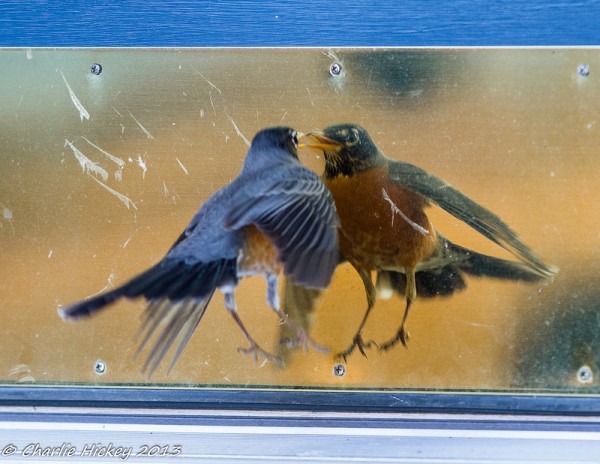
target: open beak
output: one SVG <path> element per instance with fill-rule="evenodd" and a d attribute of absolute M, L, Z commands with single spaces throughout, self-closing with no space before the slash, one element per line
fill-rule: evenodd
<path fill-rule="evenodd" d="M 299 147 L 309 147 L 324 150 L 338 152 L 344 145 L 343 143 L 329 138 L 324 135 L 321 131 L 311 131 L 304 135 L 316 141 L 315 142 L 303 144 L 299 145 Z"/>

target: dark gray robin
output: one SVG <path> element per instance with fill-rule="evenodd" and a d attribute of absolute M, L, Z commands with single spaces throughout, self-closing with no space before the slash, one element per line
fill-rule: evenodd
<path fill-rule="evenodd" d="M 371 271 L 378 271 L 377 289 L 384 294 L 394 290 L 405 296 L 406 305 L 401 325 L 394 337 L 379 346 L 379 350 L 387 350 L 400 341 L 405 347 L 409 337 L 405 326 L 410 309 L 418 294 L 425 296 L 447 295 L 466 286 L 462 274 L 520 281 L 536 281 L 556 275 L 557 269 L 544 263 L 518 236 L 511 228 L 496 215 L 473 201 L 444 181 L 413 165 L 387 158 L 372 140 L 366 130 L 355 124 L 331 125 L 322 131 L 306 134 L 316 142 L 307 145 L 323 150 L 326 162 L 323 181 L 333 195 L 340 220 L 340 254 L 355 267 L 363 280 L 367 294 L 368 308 L 351 345 L 338 355 L 345 358 L 357 347 L 364 354 L 364 348 L 372 342 L 364 342 L 361 334 L 376 297 L 376 291 L 371 278 Z M 522 262 L 515 262 L 484 255 L 452 243 L 433 227 L 423 209 L 432 204 L 437 205 L 516 256 Z"/>
<path fill-rule="evenodd" d="M 265 276 L 267 283 L 267 303 L 282 319 L 292 325 L 300 344 L 322 348 L 311 340 L 304 330 L 290 321 L 279 306 L 277 283 L 280 271 L 295 282 L 305 287 L 322 289 L 328 285 L 339 258 L 337 230 L 339 223 L 332 197 L 318 176 L 301 165 L 297 156 L 297 133 L 289 128 L 277 127 L 263 130 L 255 135 L 238 178 L 209 198 L 162 260 L 138 276 L 114 290 L 59 310 L 62 318 L 73 320 L 89 316 L 119 299 L 143 297 L 149 302 L 141 330 L 143 334 L 140 350 L 160 326 L 164 326 L 143 368 L 152 374 L 175 341 L 176 349 L 169 369 L 173 367 L 200 321 L 216 289 L 224 293 L 225 306 L 251 345 L 241 351 L 271 359 L 278 359 L 258 345 L 245 328 L 237 313 L 234 291 L 240 278 L 258 274 Z"/>

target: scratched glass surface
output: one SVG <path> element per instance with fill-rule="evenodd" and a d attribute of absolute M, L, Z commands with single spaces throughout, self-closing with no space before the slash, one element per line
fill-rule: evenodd
<path fill-rule="evenodd" d="M 162 384 L 228 386 L 281 386 L 458 390 L 598 392 L 600 337 L 599 291 L 600 215 L 593 199 L 600 197 L 600 52 L 592 49 L 490 50 L 318 50 L 14 50 L 0 52 L 0 142 L 0 381 L 4 383 Z M 247 343 L 225 308 L 218 291 L 180 360 L 167 375 L 168 359 L 150 380 L 141 372 L 146 353 L 136 356 L 136 335 L 145 302 L 124 300 L 90 318 L 76 323 L 63 323 L 56 309 L 117 286 L 161 259 L 204 200 L 238 174 L 252 136 L 261 128 L 284 124 L 304 132 L 340 122 L 355 122 L 365 127 L 387 156 L 415 164 L 445 180 L 504 219 L 545 261 L 561 268 L 556 278 L 532 284 L 467 277 L 467 288 L 449 297 L 417 299 L 409 317 L 409 350 L 399 346 L 382 354 L 370 348 L 367 359 L 355 351 L 341 370 L 332 354 L 279 348 L 281 323 L 265 302 L 265 280 L 259 276 L 242 280 L 236 293 L 240 317 L 265 348 L 285 354 L 285 366 L 259 362 L 236 351 Z M 367 306 L 362 282 L 351 266 L 342 264 L 311 315 L 310 335 L 335 353 L 349 344 Z M 455 243 L 505 259 L 512 256 L 439 208 L 426 210 L 436 228 Z M 393 335 L 401 320 L 405 301 L 398 296 L 378 301 L 364 332 L 367 339 L 384 340 Z M 324 157 L 315 149 L 302 149 L 299 159 L 320 174 Z M 90 70 L 95 62 L 103 67 L 98 75 Z"/>

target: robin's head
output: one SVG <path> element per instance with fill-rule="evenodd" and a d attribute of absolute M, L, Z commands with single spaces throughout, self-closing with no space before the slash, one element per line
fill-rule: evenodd
<path fill-rule="evenodd" d="M 370 168 L 378 164 L 381 160 L 379 150 L 370 137 L 366 130 L 357 124 L 339 124 L 326 127 L 323 131 L 308 132 L 307 136 L 313 139 L 315 143 L 307 143 L 306 146 L 322 149 L 324 153 L 326 162 L 325 176 L 330 178 L 340 175 L 350 175 Z"/>
<path fill-rule="evenodd" d="M 271 127 L 258 132 L 252 140 L 251 149 L 270 150 L 276 148 L 285 150 L 297 158 L 298 142 L 298 136 L 303 135 L 293 129 L 288 127 Z"/>
<path fill-rule="evenodd" d="M 303 135 L 288 127 L 274 127 L 260 130 L 253 138 L 249 152 L 244 163 L 244 170 L 252 170 L 271 166 L 279 161 L 288 161 L 292 159 L 298 160 L 298 137 Z"/>

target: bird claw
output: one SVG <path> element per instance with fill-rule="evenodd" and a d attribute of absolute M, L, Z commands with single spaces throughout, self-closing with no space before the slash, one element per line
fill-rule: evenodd
<path fill-rule="evenodd" d="M 250 346 L 247 348 L 242 347 L 238 347 L 238 352 L 247 355 L 252 355 L 255 363 L 258 363 L 258 359 L 259 355 L 263 357 L 266 361 L 272 361 L 280 365 L 284 364 L 283 360 L 280 356 L 270 353 L 262 348 L 254 341 L 250 341 Z"/>
<path fill-rule="evenodd" d="M 306 353 L 309 345 L 316 351 L 322 353 L 328 353 L 332 350 L 328 347 L 320 344 L 310 337 L 306 331 L 295 322 L 285 313 L 281 319 L 282 323 L 288 325 L 292 330 L 296 332 L 296 339 L 286 338 L 281 340 L 280 344 L 286 345 L 290 348 L 302 346 L 304 353 Z"/>
<path fill-rule="evenodd" d="M 289 348 L 295 348 L 301 345 L 305 354 L 308 350 L 308 346 L 312 347 L 315 351 L 326 354 L 332 350 L 330 348 L 324 345 L 319 344 L 313 339 L 303 330 L 295 339 L 289 338 L 284 338 L 280 340 L 280 344 L 288 347 Z"/>
<path fill-rule="evenodd" d="M 392 348 L 399 342 L 404 346 L 404 348 L 408 349 L 408 342 L 410 339 L 410 335 L 408 331 L 403 327 L 401 327 L 394 338 L 384 343 L 381 346 L 377 346 L 379 351 L 386 351 Z"/>
<path fill-rule="evenodd" d="M 353 351 L 357 348 L 364 357 L 367 358 L 367 354 L 366 353 L 365 348 L 369 348 L 373 345 L 378 346 L 374 341 L 370 340 L 367 342 L 365 342 L 360 334 L 359 334 L 354 337 L 352 344 L 345 350 L 336 354 L 335 358 L 343 358 L 344 361 L 347 361 L 347 357 L 351 355 Z"/>

